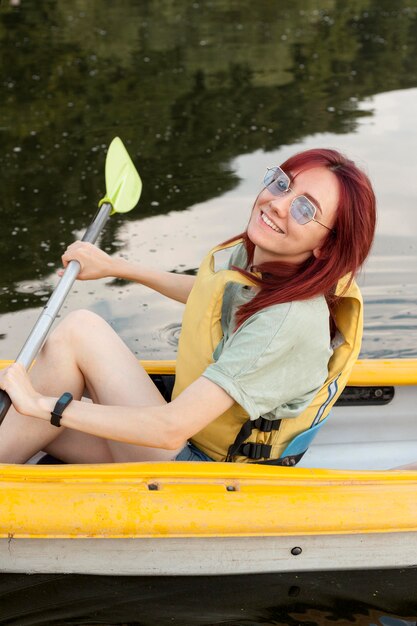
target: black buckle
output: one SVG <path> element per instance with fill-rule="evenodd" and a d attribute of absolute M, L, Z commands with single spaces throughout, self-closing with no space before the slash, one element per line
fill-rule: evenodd
<path fill-rule="evenodd" d="M 233 457 L 240 455 L 257 460 L 261 458 L 270 458 L 271 446 L 264 444 L 249 443 L 245 444 L 245 440 L 249 438 L 253 430 L 256 429 L 262 432 L 268 433 L 274 430 L 279 430 L 281 422 L 281 420 L 268 420 L 264 417 L 260 417 L 256 420 L 247 420 L 242 426 L 234 442 L 230 445 L 226 459 L 227 462 L 233 461 Z"/>
<path fill-rule="evenodd" d="M 239 452 L 246 457 L 254 460 L 258 460 L 262 458 L 269 458 L 271 453 L 271 446 L 264 444 L 250 442 L 242 445 Z"/>
<path fill-rule="evenodd" d="M 275 430 L 279 430 L 281 421 L 280 419 L 276 420 L 269 420 L 263 417 L 261 417 L 253 422 L 254 427 L 260 431 L 260 432 L 264 432 L 268 433 Z"/>

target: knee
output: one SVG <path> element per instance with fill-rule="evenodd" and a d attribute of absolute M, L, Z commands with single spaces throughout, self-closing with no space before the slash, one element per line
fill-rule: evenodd
<path fill-rule="evenodd" d="M 81 309 L 69 313 L 58 325 L 51 334 L 48 343 L 71 343 L 79 339 L 91 334 L 98 325 L 105 324 L 104 320 L 98 315 L 90 311 Z"/>

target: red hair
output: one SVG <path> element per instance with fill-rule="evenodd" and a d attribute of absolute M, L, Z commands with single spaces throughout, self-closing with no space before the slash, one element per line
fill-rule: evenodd
<path fill-rule="evenodd" d="M 353 162 L 334 149 L 312 149 L 297 154 L 286 160 L 281 166 L 284 171 L 298 172 L 316 167 L 325 167 L 334 173 L 337 178 L 339 186 L 339 199 L 334 230 L 329 233 L 321 248 L 321 253 L 319 259 L 313 256 L 296 266 L 280 262 L 269 262 L 252 267 L 255 246 L 250 240 L 246 231 L 238 237 L 243 238 L 248 258 L 248 268 L 261 273 L 261 277 L 256 277 L 247 269 L 233 268 L 256 282 L 260 288 L 254 298 L 239 308 L 236 317 L 238 327 L 253 314 L 266 307 L 296 300 L 305 300 L 321 295 L 325 296 L 331 312 L 337 300 L 334 294 L 337 280 L 350 273 L 350 283 L 369 253 L 373 240 L 376 221 L 376 200 L 369 178 Z"/>

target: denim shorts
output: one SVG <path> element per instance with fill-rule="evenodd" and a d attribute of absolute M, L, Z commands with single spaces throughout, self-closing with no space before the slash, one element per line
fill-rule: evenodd
<path fill-rule="evenodd" d="M 187 444 L 175 458 L 174 461 L 197 461 L 214 462 L 214 459 L 211 458 L 192 444 L 192 443 L 188 442 Z"/>

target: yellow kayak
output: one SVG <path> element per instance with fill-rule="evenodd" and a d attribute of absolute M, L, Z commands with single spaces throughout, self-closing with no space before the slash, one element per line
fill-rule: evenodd
<path fill-rule="evenodd" d="M 327 424 L 302 460 L 302 465 L 294 468 L 248 464 L 210 463 L 139 463 L 100 465 L 0 465 L 0 572 L 77 573 L 131 575 L 177 575 L 249 573 L 416 566 L 417 560 L 417 471 L 383 471 L 385 467 L 417 460 L 417 360 L 366 360 L 356 364 L 346 389 Z M 145 362 L 147 369 L 152 374 L 171 375 L 175 368 L 175 362 Z"/>

